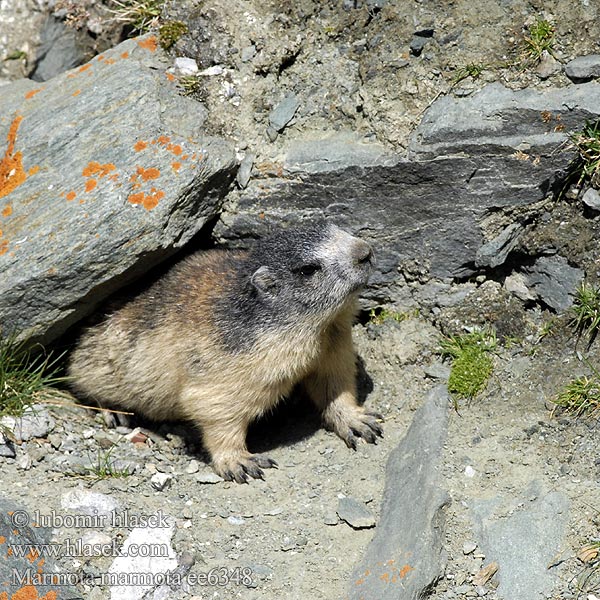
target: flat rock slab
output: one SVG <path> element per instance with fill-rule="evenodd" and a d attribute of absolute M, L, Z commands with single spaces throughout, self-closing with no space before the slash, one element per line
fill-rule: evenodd
<path fill-rule="evenodd" d="M 0 327 L 4 333 L 15 331 L 24 337 L 49 342 L 88 313 L 105 297 L 185 244 L 210 219 L 216 215 L 238 166 L 230 143 L 202 134 L 206 111 L 201 104 L 180 95 L 155 37 L 150 35 L 125 42 L 84 65 L 42 84 L 23 79 L 0 90 Z"/>
<path fill-rule="evenodd" d="M 365 505 L 365 504 L 354 498 L 350 497 L 344 497 L 339 500 L 338 504 L 337 513 L 339 517 L 354 529 L 361 529 L 374 527 L 376 522 L 374 517 Z"/>
<path fill-rule="evenodd" d="M 425 593 L 443 574 L 446 560 L 442 545 L 445 508 L 450 498 L 440 487 L 441 478 L 437 470 L 443 445 L 446 437 L 449 400 L 445 386 L 438 386 L 432 392 L 422 407 L 416 412 L 411 425 L 405 437 L 389 456 L 386 471 L 386 481 L 381 510 L 381 515 L 375 535 L 360 564 L 354 571 L 348 597 L 354 600 L 415 600 L 422 597 Z"/>
<path fill-rule="evenodd" d="M 526 89 L 513 91 L 499 83 L 489 84 L 473 95 L 465 98 L 446 96 L 433 103 L 425 113 L 421 122 L 410 140 L 409 155 L 415 159 L 432 159 L 445 154 L 512 154 L 519 149 L 524 155 L 520 159 L 531 160 L 565 141 L 567 133 L 581 128 L 586 120 L 596 117 L 600 111 L 600 85 L 592 82 L 583 85 L 541 90 Z"/>
<path fill-rule="evenodd" d="M 597 55 L 588 55 L 575 58 L 565 65 L 565 74 L 573 81 L 577 83 L 587 81 L 591 79 L 600 77 L 600 55 L 596 54 Z"/>
<path fill-rule="evenodd" d="M 31 549 L 31 545 L 48 544 L 52 533 L 50 529 L 35 526 L 31 515 L 20 506 L 4 497 L 0 497 L 0 556 L 0 597 L 8 598 L 70 600 L 83 600 L 83 596 L 72 587 L 70 583 L 78 578 L 76 573 L 67 573 L 59 569 L 50 556 L 42 556 L 40 552 Z"/>
<path fill-rule="evenodd" d="M 544 491 L 538 482 L 533 481 L 520 498 L 497 497 L 487 500 L 473 500 L 471 509 L 479 544 L 486 556 L 486 562 L 498 562 L 498 571 L 495 576 L 499 583 L 497 590 L 498 597 L 507 600 L 548 597 L 557 581 L 557 577 L 548 566 L 559 552 L 564 549 L 564 542 L 569 516 L 569 501 L 566 495 L 558 491 Z"/>
<path fill-rule="evenodd" d="M 559 255 L 552 256 L 541 256 L 531 267 L 524 267 L 526 283 L 529 288 L 533 289 L 542 301 L 556 311 L 561 312 L 569 308 L 573 303 L 577 288 L 583 280 L 585 274 L 583 270 L 569 265 L 567 259 Z"/>

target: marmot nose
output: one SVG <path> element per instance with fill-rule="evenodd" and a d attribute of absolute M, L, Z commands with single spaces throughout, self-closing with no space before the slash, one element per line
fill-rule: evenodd
<path fill-rule="evenodd" d="M 352 251 L 352 258 L 355 264 L 363 264 L 371 261 L 373 254 L 370 245 L 362 240 L 357 240 L 353 246 Z"/>

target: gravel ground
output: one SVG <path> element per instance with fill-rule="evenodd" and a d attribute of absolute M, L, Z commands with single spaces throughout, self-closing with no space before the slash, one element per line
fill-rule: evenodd
<path fill-rule="evenodd" d="M 134 444 L 124 431 L 107 430 L 99 416 L 69 407 L 48 409 L 53 420 L 42 434 L 16 447 L 16 458 L 0 458 L 2 491 L 29 512 L 69 514 L 68 493 L 79 490 L 103 493 L 136 515 L 150 515 L 159 510 L 177 520 L 172 545 L 179 556 L 194 555 L 191 573 L 201 574 L 224 566 L 232 580 L 221 586 L 200 586 L 168 592 L 168 598 L 344 598 L 351 572 L 374 535 L 374 527 L 355 529 L 337 516 L 340 498 L 356 498 L 377 521 L 387 457 L 406 432 L 413 414 L 444 369 L 435 353 L 442 333 L 489 320 L 518 341 L 502 346 L 495 358 L 495 372 L 484 395 L 452 411 L 440 475 L 453 501 L 447 511 L 445 549 L 449 558 L 446 573 L 432 593 L 431 598 L 497 597 L 494 577 L 485 585 L 475 585 L 472 578 L 495 557 L 478 545 L 484 539 L 475 515 L 492 506 L 491 524 L 509 522 L 512 515 L 528 514 L 529 506 L 559 492 L 565 499 L 563 548 L 547 570 L 558 578 L 544 598 L 578 598 L 577 585 L 586 569 L 576 555 L 581 546 L 600 535 L 599 439 L 598 422 L 551 414 L 550 402 L 566 381 L 589 370 L 576 356 L 576 340 L 563 317 L 558 319 L 553 333 L 538 341 L 540 328 L 554 316 L 547 311 L 506 302 L 482 281 L 463 283 L 480 301 L 433 309 L 399 323 L 356 325 L 354 337 L 368 377 L 362 383 L 367 405 L 385 415 L 385 436 L 375 447 L 363 444 L 354 453 L 332 434 L 324 431 L 302 398 L 294 398 L 252 431 L 250 448 L 266 452 L 280 464 L 262 480 L 243 486 L 215 480 L 204 461 L 193 432 L 181 425 L 148 426 Z M 500 80 L 510 87 L 542 87 L 569 83 L 560 71 L 545 79 L 534 69 L 500 68 L 499 63 L 518 54 L 525 26 L 541 15 L 556 23 L 556 59 L 562 63 L 576 56 L 597 52 L 600 29 L 599 7 L 593 1 L 415 2 L 409 7 L 393 2 L 294 2 L 283 12 L 279 3 L 208 1 L 190 14 L 197 26 L 173 50 L 194 57 L 202 69 L 218 63 L 226 67 L 224 76 L 208 77 L 201 94 L 211 113 L 213 131 L 233 137 L 242 150 L 254 139 L 258 163 L 273 160 L 288 142 L 286 134 L 268 138 L 269 113 L 290 93 L 303 95 L 302 107 L 287 125 L 293 140 L 334 128 L 349 129 L 396 149 L 403 149 L 423 110 L 441 93 L 468 94 L 490 81 Z M 588 265 L 588 274 L 597 278 L 593 249 L 597 219 L 588 222 L 593 233 L 587 241 L 560 224 L 583 219 L 572 206 L 565 204 L 524 243 L 531 249 L 552 238 L 562 253 Z M 34 20 L 21 19 L 1 40 L 6 54 L 29 36 L 25 24 L 40 23 L 37 4 L 17 1 L 0 3 L 0 23 L 10 24 L 15 10 L 30 10 Z M 113 558 L 61 558 L 65 571 L 90 576 L 107 572 Z M 104 459 L 131 476 L 98 478 L 89 474 L 89 466 L 100 466 Z M 78 540 L 91 530 L 57 526 L 53 541 Z M 488 66 L 479 77 L 456 83 L 457 72 L 471 62 Z M 27 65 L 14 59 L 0 73 L 5 81 L 23 76 Z M 120 545 L 132 528 L 118 525 L 99 531 Z M 529 547 L 509 568 L 526 570 L 537 554 Z M 419 55 L 410 49 L 416 33 L 433 29 Z M 168 9 L 169 18 L 179 18 L 190 6 L 173 2 Z M 108 596 L 107 588 L 88 588 L 83 595 L 94 600 Z M 251 569 L 251 581 L 232 581 L 241 568 Z M 592 365 L 600 364 L 597 342 L 588 355 Z M 526 529 L 522 538 L 514 537 L 515 548 L 527 547 Z M 331 82 L 323 94 L 322 81 Z"/>

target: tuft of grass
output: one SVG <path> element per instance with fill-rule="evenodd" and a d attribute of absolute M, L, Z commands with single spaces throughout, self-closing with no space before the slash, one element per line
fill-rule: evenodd
<path fill-rule="evenodd" d="M 588 179 L 596 187 L 600 187 L 600 121 L 593 122 L 587 121 L 582 131 L 574 132 L 569 136 L 571 143 L 577 151 L 577 156 L 570 170 L 578 175 L 577 185 L 579 186 L 583 180 Z"/>
<path fill-rule="evenodd" d="M 27 57 L 27 53 L 21 50 L 15 50 L 11 52 L 4 58 L 4 61 L 19 60 L 28 58 Z"/>
<path fill-rule="evenodd" d="M 463 67 L 462 67 L 457 70 L 453 79 L 453 86 L 464 80 L 470 77 L 474 80 L 478 78 L 484 71 L 490 68 L 489 66 L 482 63 L 469 63 Z"/>
<path fill-rule="evenodd" d="M 384 307 L 379 307 L 377 308 L 372 308 L 369 313 L 369 321 L 374 324 L 379 325 L 383 324 L 387 320 L 391 319 L 399 323 L 409 318 L 410 314 L 406 312 L 395 311 Z"/>
<path fill-rule="evenodd" d="M 63 355 L 53 358 L 51 354 L 47 354 L 42 347 L 30 348 L 25 343 L 17 341 L 13 338 L 0 339 L 0 416 L 21 416 L 27 408 L 34 404 L 48 400 L 59 394 L 58 390 L 52 390 L 51 386 L 65 381 L 66 377 L 58 375 L 59 369 L 58 364 Z M 40 351 L 35 354 L 34 350 Z"/>
<path fill-rule="evenodd" d="M 529 27 L 529 35 L 524 38 L 523 45 L 523 53 L 526 61 L 536 63 L 540 60 L 544 52 L 552 53 L 554 42 L 555 27 L 548 20 L 542 19 L 537 19 L 536 22 Z"/>
<path fill-rule="evenodd" d="M 452 360 L 451 370 L 447 388 L 455 397 L 465 399 L 473 398 L 485 388 L 493 370 L 493 360 L 491 354 L 497 347 L 498 343 L 494 331 L 480 330 L 460 335 L 447 337 L 441 344 L 441 355 Z"/>
<path fill-rule="evenodd" d="M 186 24 L 180 21 L 168 21 L 159 27 L 159 43 L 164 50 L 169 50 L 184 34 L 188 33 L 189 30 Z"/>
<path fill-rule="evenodd" d="M 569 382 L 558 396 L 553 401 L 557 408 L 562 408 L 565 412 L 570 414 L 577 418 L 585 416 L 593 416 L 600 413 L 600 379 L 596 376 L 589 377 L 583 376 Z"/>
<path fill-rule="evenodd" d="M 105 451 L 100 449 L 97 450 L 96 458 L 95 461 L 89 461 L 93 463 L 89 469 L 89 473 L 99 479 L 130 477 L 131 473 L 129 466 L 121 467 L 117 466 L 117 459 L 112 458 L 112 452 L 116 446 L 116 444 Z"/>
<path fill-rule="evenodd" d="M 178 78 L 178 84 L 184 96 L 192 96 L 202 101 L 204 94 L 203 81 L 198 75 L 186 75 Z"/>
<path fill-rule="evenodd" d="M 571 309 L 572 317 L 570 324 L 577 331 L 580 336 L 584 334 L 588 336 L 590 345 L 597 335 L 600 328 L 600 287 L 595 286 L 584 281 L 579 287 L 576 292 L 574 302 Z"/>
<path fill-rule="evenodd" d="M 114 15 L 113 20 L 117 22 L 130 27 L 135 31 L 141 33 L 145 33 L 158 25 L 159 18 L 162 12 L 165 0 L 111 0 L 111 4 L 114 8 L 107 9 Z"/>

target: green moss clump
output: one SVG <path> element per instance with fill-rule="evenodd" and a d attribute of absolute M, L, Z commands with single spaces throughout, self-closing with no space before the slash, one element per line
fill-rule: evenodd
<path fill-rule="evenodd" d="M 189 30 L 186 24 L 180 21 L 166 21 L 159 29 L 159 39 L 161 47 L 165 50 L 169 50 L 184 34 L 188 33 Z"/>
<path fill-rule="evenodd" d="M 462 335 L 449 337 L 442 342 L 441 352 L 444 357 L 448 357 L 452 359 L 451 371 L 448 383 L 448 390 L 458 398 L 472 398 L 484 390 L 493 371 L 493 360 L 491 354 L 497 346 L 497 340 L 494 333 L 483 331 L 475 331 Z"/>

